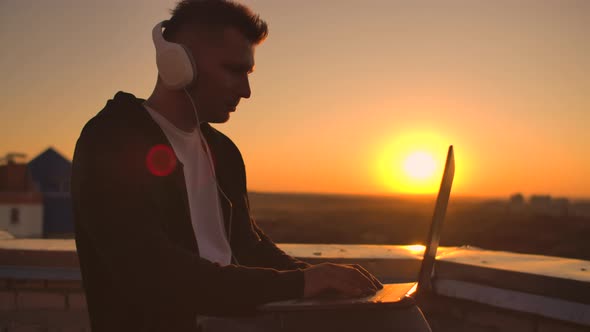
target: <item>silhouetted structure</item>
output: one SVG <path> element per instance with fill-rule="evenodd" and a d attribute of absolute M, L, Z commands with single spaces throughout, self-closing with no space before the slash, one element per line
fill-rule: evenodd
<path fill-rule="evenodd" d="M 25 155 L 16 153 L 8 153 L 6 157 L 1 159 L 2 163 L 0 166 L 0 229 L 4 230 L 16 237 L 39 237 L 43 236 L 43 213 L 42 196 L 35 186 L 25 163 L 18 163 L 16 159 L 25 157 Z"/>
<path fill-rule="evenodd" d="M 511 196 L 509 202 L 508 208 L 510 213 L 514 213 L 519 214 L 524 212 L 525 210 L 525 201 L 524 196 L 520 193 L 516 193 Z"/>
<path fill-rule="evenodd" d="M 74 231 L 70 190 L 71 162 L 52 148 L 48 149 L 29 162 L 28 167 L 29 171 L 36 186 L 43 195 L 44 215 L 43 214 L 44 233 L 45 237 L 54 237 L 66 234 L 71 235 Z"/>
<path fill-rule="evenodd" d="M 550 210 L 551 201 L 551 197 L 548 195 L 533 195 L 530 199 L 530 205 L 532 213 L 536 215 L 548 215 Z"/>
<path fill-rule="evenodd" d="M 580 202 L 576 202 L 571 205 L 570 210 L 571 215 L 575 216 L 580 217 L 590 218 L 590 201 L 578 201 Z"/>
<path fill-rule="evenodd" d="M 551 215 L 560 217 L 569 215 L 569 206 L 570 208 L 569 200 L 565 198 L 556 198 L 552 200 L 551 205 Z"/>
<path fill-rule="evenodd" d="M 548 216 L 559 217 L 568 216 L 569 212 L 569 200 L 565 198 L 557 198 L 553 199 L 550 195 L 532 195 L 530 201 L 531 212 L 535 215 L 540 216 Z"/>

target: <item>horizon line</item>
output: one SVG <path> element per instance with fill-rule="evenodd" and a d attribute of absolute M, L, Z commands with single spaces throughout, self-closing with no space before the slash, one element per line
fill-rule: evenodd
<path fill-rule="evenodd" d="M 393 197 L 416 198 L 424 198 L 438 195 L 435 193 L 418 194 L 414 193 L 362 193 L 340 192 L 318 192 L 296 191 L 273 191 L 248 189 L 248 193 L 257 194 L 295 195 L 323 196 L 372 197 L 376 198 L 380 197 L 382 198 Z M 555 195 L 547 193 L 542 193 L 526 195 L 522 193 L 516 192 L 505 196 L 493 195 L 484 195 L 462 194 L 452 194 L 452 197 L 464 199 L 472 199 L 505 200 L 509 200 L 511 195 L 522 194 L 525 198 L 529 198 L 533 196 L 549 196 L 552 198 L 565 198 L 571 201 L 590 201 L 590 196 L 577 196 Z"/>

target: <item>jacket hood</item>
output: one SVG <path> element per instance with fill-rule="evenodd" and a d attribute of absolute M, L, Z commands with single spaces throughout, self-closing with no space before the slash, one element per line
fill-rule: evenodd
<path fill-rule="evenodd" d="M 135 97 L 134 95 L 123 91 L 118 91 L 112 99 L 108 100 L 104 110 L 108 112 L 111 111 L 124 110 L 135 111 L 144 110 L 142 104 L 146 100 L 139 98 Z"/>

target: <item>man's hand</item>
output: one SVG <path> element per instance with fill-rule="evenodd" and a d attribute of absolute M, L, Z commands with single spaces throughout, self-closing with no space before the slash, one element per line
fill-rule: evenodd
<path fill-rule="evenodd" d="M 308 298 L 317 296 L 327 292 L 332 292 L 338 295 L 346 297 L 354 297 L 371 295 L 384 286 L 371 274 L 359 265 L 349 265 L 326 263 L 315 265 L 304 270 L 304 298 Z"/>

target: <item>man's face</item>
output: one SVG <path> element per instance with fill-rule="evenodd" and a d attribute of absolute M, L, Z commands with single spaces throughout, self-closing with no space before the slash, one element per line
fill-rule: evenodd
<path fill-rule="evenodd" d="M 254 65 L 254 47 L 243 34 L 233 27 L 225 29 L 222 33 L 223 38 L 218 41 L 200 43 L 200 49 L 194 49 L 198 46 L 189 45 L 195 60 L 198 72 L 196 82 L 188 88 L 195 101 L 200 121 L 205 122 L 222 123 L 228 121 L 230 112 L 234 112 L 241 98 L 249 98 L 251 94 L 248 75 L 252 72 Z"/>

